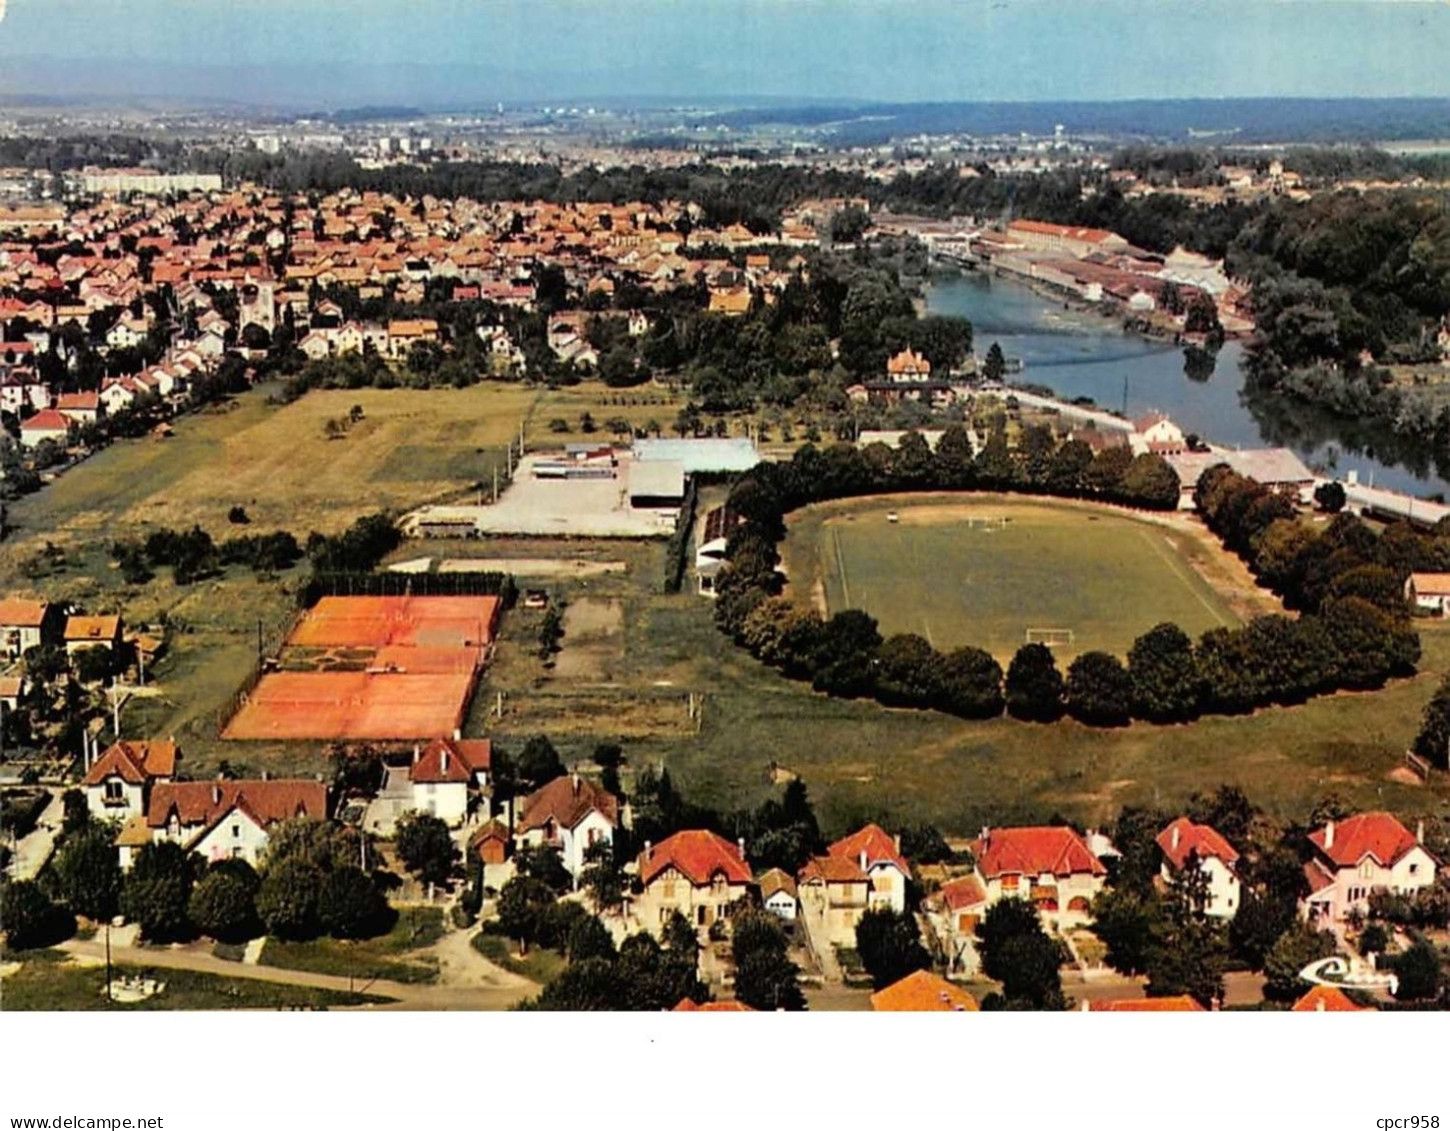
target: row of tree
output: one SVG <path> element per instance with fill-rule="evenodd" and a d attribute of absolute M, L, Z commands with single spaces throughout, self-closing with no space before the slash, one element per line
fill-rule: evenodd
<path fill-rule="evenodd" d="M 1084 653 L 1063 676 L 1046 646 L 1032 643 L 1019 649 L 1006 674 L 986 651 L 968 646 L 944 654 L 919 635 L 905 634 L 883 639 L 873 618 L 858 610 L 843 610 L 827 619 L 782 597 L 776 544 L 784 535 L 784 514 L 803 503 L 884 489 L 942 486 L 941 476 L 916 474 L 919 467 L 938 472 L 952 458 L 947 433 L 933 457 L 922 438 L 909 435 L 895 453 L 876 444 L 862 452 L 841 444 L 820 452 L 806 446 L 788 464 L 762 465 L 735 485 L 728 504 L 745 520 L 728 545 L 729 564 L 717 583 L 716 624 L 759 659 L 827 694 L 876 698 L 887 705 L 931 708 L 970 718 L 993 718 L 1005 709 L 1016 718 L 1049 722 L 1067 712 L 1089 725 L 1117 725 L 1135 717 L 1155 722 L 1183 721 L 1204 713 L 1238 713 L 1271 703 L 1292 703 L 1339 688 L 1371 688 L 1412 671 L 1419 657 L 1419 639 L 1409 625 L 1398 577 L 1386 567 L 1364 564 L 1383 544 L 1355 518 L 1341 515 L 1322 536 L 1295 520 L 1293 502 L 1219 466 L 1204 475 L 1197 494 L 1207 520 L 1229 547 L 1246 553 L 1260 545 L 1260 533 L 1279 522 L 1274 544 L 1297 546 L 1296 569 L 1315 580 L 1292 588 L 1292 596 L 1313 615 L 1256 617 L 1241 629 L 1212 628 L 1195 643 L 1174 624 L 1159 625 L 1135 641 L 1126 662 L 1103 652 Z M 1420 536 L 1398 531 L 1384 552 L 1403 550 Z M 1261 568 L 1286 593 L 1287 568 Z M 1177 477 L 1167 468 L 1163 494 L 1177 500 Z M 1159 457 L 1141 455 L 1126 465 L 1130 471 Z M 1439 543 L 1422 539 L 1412 544 L 1428 552 Z M 1335 546 L 1348 540 L 1360 549 L 1340 553 Z M 1324 562 L 1316 573 L 1308 563 L 1315 554 Z M 1080 485 L 1102 457 L 1092 457 Z M 1051 491 L 1051 475 L 1036 481 Z"/>

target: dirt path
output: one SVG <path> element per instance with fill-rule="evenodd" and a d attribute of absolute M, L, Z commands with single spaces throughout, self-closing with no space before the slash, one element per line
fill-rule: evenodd
<path fill-rule="evenodd" d="M 362 992 L 394 999 L 386 1004 L 359 1008 L 420 1011 L 463 1010 L 506 1010 L 538 990 L 536 984 L 493 965 L 471 948 L 466 931 L 453 931 L 428 950 L 440 958 L 440 983 L 432 985 L 412 985 L 383 980 L 365 981 L 344 976 L 240 964 L 193 951 L 119 946 L 111 946 L 112 961 L 158 969 L 182 969 L 215 975 L 347 992 Z M 105 961 L 104 941 L 72 939 L 58 947 L 78 960 L 92 964 Z"/>

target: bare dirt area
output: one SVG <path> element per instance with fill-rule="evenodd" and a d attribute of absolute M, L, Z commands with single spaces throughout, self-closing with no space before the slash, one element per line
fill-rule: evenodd
<path fill-rule="evenodd" d="M 610 667 L 624 656 L 624 615 L 622 601 L 582 597 L 566 606 L 563 619 L 564 638 L 562 651 L 556 659 L 554 673 L 560 679 L 607 681 L 611 678 Z"/>

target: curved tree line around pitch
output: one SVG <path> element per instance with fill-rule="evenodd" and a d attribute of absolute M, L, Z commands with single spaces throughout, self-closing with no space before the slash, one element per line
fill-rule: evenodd
<path fill-rule="evenodd" d="M 1136 639 L 1125 660 L 1104 652 L 1084 652 L 1062 673 L 1045 645 L 1028 644 L 1019 649 L 1005 673 L 988 651 L 970 646 L 943 653 L 915 633 L 882 637 L 874 617 L 853 608 L 825 617 L 782 596 L 779 550 L 788 513 L 810 503 L 896 492 L 993 490 L 1123 503 L 1163 511 L 1177 505 L 1178 477 L 1161 458 L 1112 448 L 1095 455 L 1078 441 L 1046 442 L 1032 428 L 1013 452 L 997 432 L 974 458 L 964 428 L 952 426 L 932 453 L 922 436 L 909 433 L 899 447 L 805 446 L 788 462 L 762 464 L 735 483 L 728 504 L 743 520 L 727 546 L 728 564 L 717 581 L 716 626 L 759 659 L 833 697 L 873 698 L 887 706 L 933 709 L 968 718 L 1012 717 L 1047 722 L 1068 714 L 1090 725 L 1121 725 L 1135 718 L 1159 724 L 1186 721 L 1204 714 L 1237 714 L 1270 704 L 1292 704 L 1341 689 L 1365 690 L 1413 672 L 1421 651 L 1403 596 L 1403 581 L 1412 569 L 1450 569 L 1450 531 L 1425 534 L 1397 525 L 1378 536 L 1355 517 L 1340 514 L 1319 532 L 1297 519 L 1294 501 L 1220 465 L 1203 475 L 1195 497 L 1208 525 L 1297 615 L 1258 615 L 1239 629 L 1213 628 L 1194 640 L 1176 624 L 1160 624 Z"/>

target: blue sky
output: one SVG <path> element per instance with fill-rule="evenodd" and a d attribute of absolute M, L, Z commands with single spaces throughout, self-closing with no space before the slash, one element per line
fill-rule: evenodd
<path fill-rule="evenodd" d="M 1048 100 L 1262 96 L 1450 96 L 1450 2 L 1443 0 L 671 0 L 10 0 L 0 28 L 0 92 L 206 96 L 254 102 L 354 105 L 365 102 L 453 103 L 485 99 L 573 100 L 638 95 L 678 98 L 745 95 L 885 100 Z"/>

